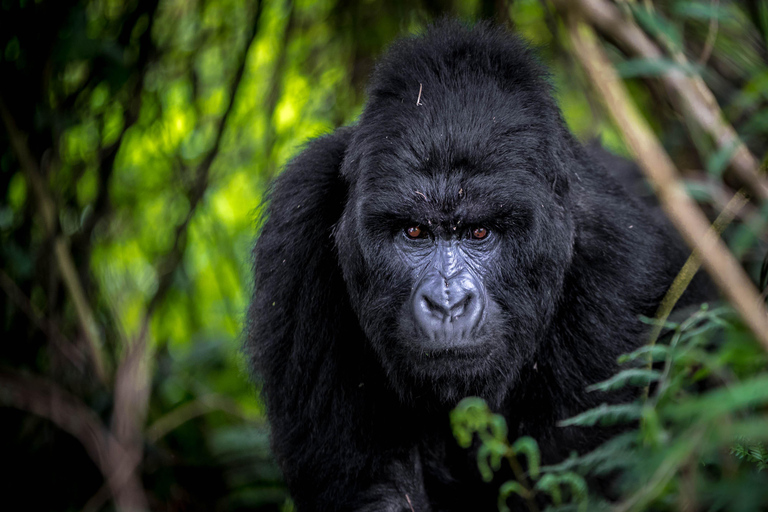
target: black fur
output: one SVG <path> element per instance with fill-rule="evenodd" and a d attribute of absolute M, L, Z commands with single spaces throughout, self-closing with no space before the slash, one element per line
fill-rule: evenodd
<path fill-rule="evenodd" d="M 471 29 L 445 21 L 421 36 L 397 41 L 376 67 L 365 110 L 358 123 L 311 142 L 287 167 L 271 190 L 266 220 L 255 249 L 255 291 L 249 314 L 247 350 L 261 379 L 272 430 L 273 449 L 299 510 L 496 510 L 496 487 L 481 483 L 473 455 L 458 448 L 450 432 L 447 413 L 463 395 L 480 395 L 507 418 L 511 437 L 530 435 L 538 440 L 546 463 L 592 448 L 605 438 L 600 430 L 556 427 L 558 421 L 605 401 L 626 398 L 585 392 L 585 387 L 614 373 L 617 356 L 640 345 L 645 331 L 637 316 L 653 316 L 661 298 L 686 259 L 686 251 L 654 210 L 629 194 L 603 165 L 626 165 L 593 146 L 586 150 L 569 135 L 551 95 L 545 73 L 521 41 L 485 24 Z M 412 220 L 435 228 L 485 223 L 495 235 L 494 244 L 475 261 L 489 300 L 476 349 L 424 351 L 406 313 L 414 272 L 394 248 L 393 238 Z M 697 300 L 697 290 L 690 291 L 681 305 Z"/>

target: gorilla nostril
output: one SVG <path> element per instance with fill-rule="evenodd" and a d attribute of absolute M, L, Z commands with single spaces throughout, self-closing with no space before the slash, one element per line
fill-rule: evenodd
<path fill-rule="evenodd" d="M 450 309 L 450 313 L 451 321 L 455 320 L 464 314 L 469 308 L 470 303 L 472 300 L 472 296 L 468 294 L 465 298 L 459 301 L 453 305 Z"/>
<path fill-rule="evenodd" d="M 450 299 L 441 297 L 437 298 L 429 295 L 428 293 L 421 294 L 421 299 L 423 310 L 433 315 L 440 320 L 447 320 L 451 322 L 462 319 L 460 318 L 467 313 L 471 314 L 474 305 L 472 294 L 467 294 L 451 304 Z"/>
<path fill-rule="evenodd" d="M 447 316 L 448 310 L 438 301 L 426 294 L 425 294 L 420 298 L 424 304 L 426 310 L 436 316 L 441 318 Z"/>

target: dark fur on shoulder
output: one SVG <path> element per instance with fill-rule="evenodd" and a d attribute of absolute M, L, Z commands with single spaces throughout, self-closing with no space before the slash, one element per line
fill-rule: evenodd
<path fill-rule="evenodd" d="M 557 422 L 600 403 L 628 398 L 585 392 L 585 387 L 615 373 L 617 356 L 640 345 L 646 330 L 638 315 L 651 316 L 688 254 L 663 219 L 616 180 L 608 167 L 631 165 L 593 146 L 587 151 L 567 131 L 552 97 L 546 74 L 523 42 L 502 30 L 481 24 L 473 28 L 444 21 L 421 35 L 396 42 L 377 66 L 360 122 L 310 142 L 275 181 L 255 251 L 255 290 L 250 308 L 246 348 L 263 385 L 275 453 L 299 510 L 496 510 L 497 486 L 483 483 L 475 467 L 475 455 L 458 448 L 450 432 L 447 413 L 463 395 L 480 395 L 507 418 L 511 438 L 531 434 L 541 445 L 544 462 L 552 463 L 574 451 L 585 452 L 605 439 L 601 429 L 558 428 Z M 483 318 L 466 345 L 429 351 L 409 309 L 419 269 L 398 246 L 410 221 L 440 234 L 469 226 L 486 226 L 494 236 L 484 245 L 475 240 L 462 241 L 469 271 L 483 286 Z M 695 283 L 680 306 L 702 299 L 702 289 Z"/>

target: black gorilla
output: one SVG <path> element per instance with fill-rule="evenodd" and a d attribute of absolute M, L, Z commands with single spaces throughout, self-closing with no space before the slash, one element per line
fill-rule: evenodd
<path fill-rule="evenodd" d="M 480 395 L 507 418 L 511 438 L 529 434 L 539 441 L 545 463 L 589 449 L 604 439 L 600 430 L 557 427 L 557 422 L 605 401 L 626 398 L 585 392 L 585 387 L 614 373 L 617 356 L 641 344 L 645 330 L 638 315 L 652 315 L 687 254 L 663 220 L 622 186 L 602 163 L 617 164 L 598 148 L 584 149 L 565 128 L 543 71 L 522 42 L 499 29 L 442 22 L 422 36 L 398 41 L 380 61 L 372 78 L 368 102 L 358 123 L 311 142 L 287 167 L 272 189 L 266 220 L 255 249 L 255 291 L 249 314 L 247 350 L 263 382 L 275 453 L 299 510 L 496 510 L 496 488 L 481 482 L 473 455 L 459 448 L 451 435 L 447 413 L 463 396 Z M 695 289 L 683 302 L 697 300 Z"/>

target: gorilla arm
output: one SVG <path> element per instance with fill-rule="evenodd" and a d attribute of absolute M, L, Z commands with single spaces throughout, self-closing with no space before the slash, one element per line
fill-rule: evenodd
<path fill-rule="evenodd" d="M 255 290 L 249 313 L 246 350 L 261 378 L 272 429 L 272 446 L 299 510 L 412 510 L 408 502 L 420 510 L 429 510 L 421 479 L 421 469 L 413 435 L 400 426 L 406 422 L 391 393 L 382 388 L 386 380 L 370 354 L 356 317 L 352 312 L 333 243 L 332 231 L 341 214 L 348 190 L 338 171 L 352 130 L 341 129 L 331 135 L 313 141 L 287 167 L 272 188 L 265 222 L 255 249 Z"/>

